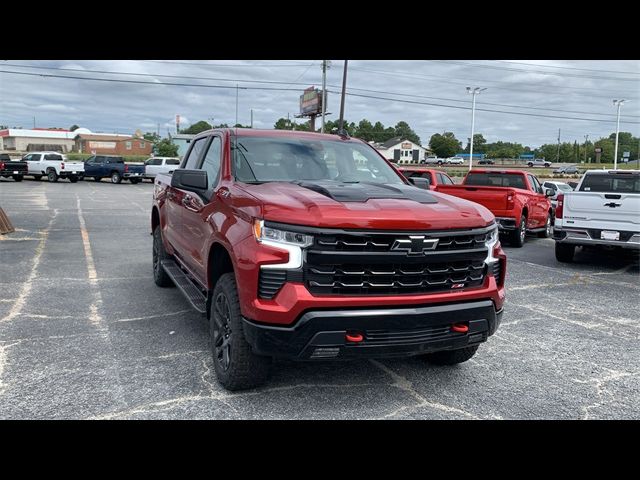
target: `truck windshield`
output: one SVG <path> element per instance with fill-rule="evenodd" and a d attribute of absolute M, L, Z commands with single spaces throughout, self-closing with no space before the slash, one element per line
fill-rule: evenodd
<path fill-rule="evenodd" d="M 468 174 L 464 182 L 465 185 L 489 186 L 498 187 L 509 187 L 513 188 L 526 189 L 523 176 L 519 174 L 501 173 L 497 172 L 483 173 L 472 173 L 474 172 Z"/>
<path fill-rule="evenodd" d="M 584 178 L 579 190 L 581 191 L 594 192 L 638 193 L 640 193 L 640 173 L 625 173 L 613 174 L 587 174 Z"/>
<path fill-rule="evenodd" d="M 397 173 L 377 154 L 367 145 L 356 142 L 347 142 L 340 140 L 262 137 L 245 137 L 239 136 L 232 144 L 233 173 L 238 181 L 249 183 L 257 183 L 277 181 L 306 181 L 331 180 L 341 182 L 359 182 L 400 184 L 404 183 Z"/>

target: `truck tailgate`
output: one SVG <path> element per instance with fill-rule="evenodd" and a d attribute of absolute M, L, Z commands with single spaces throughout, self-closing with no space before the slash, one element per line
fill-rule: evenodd
<path fill-rule="evenodd" d="M 502 187 L 474 186 L 454 185 L 437 185 L 436 191 L 472 201 L 480 204 L 492 211 L 503 210 L 508 210 L 507 199 L 508 194 L 514 195 L 514 191 L 508 188 Z"/>
<path fill-rule="evenodd" d="M 126 167 L 128 167 L 124 170 L 129 173 L 135 173 L 144 174 L 145 172 L 145 166 L 144 164 L 136 163 L 125 163 Z"/>
<path fill-rule="evenodd" d="M 640 194 L 628 193 L 580 192 L 567 192 L 564 197 L 564 222 L 567 227 L 597 228 L 606 230 L 625 231 L 640 231 Z"/>
<path fill-rule="evenodd" d="M 64 168 L 63 170 L 69 172 L 83 172 L 85 171 L 84 164 L 83 162 L 71 162 L 65 161 L 67 162 L 61 162 L 64 163 Z M 61 164 L 61 168 L 62 170 L 62 165 Z"/>

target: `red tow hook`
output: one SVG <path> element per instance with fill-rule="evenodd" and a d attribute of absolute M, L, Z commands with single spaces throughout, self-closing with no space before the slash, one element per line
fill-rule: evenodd
<path fill-rule="evenodd" d="M 469 329 L 468 324 L 462 323 L 455 323 L 451 326 L 451 330 L 454 332 L 463 333 L 467 333 Z"/>
<path fill-rule="evenodd" d="M 359 343 L 363 341 L 364 339 L 363 335 L 361 333 L 353 332 L 349 332 L 351 333 L 346 333 L 345 338 L 347 342 L 355 343 Z"/>

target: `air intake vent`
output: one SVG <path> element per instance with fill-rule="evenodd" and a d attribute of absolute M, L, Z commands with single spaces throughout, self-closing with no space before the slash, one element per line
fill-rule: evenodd
<path fill-rule="evenodd" d="M 287 272 L 283 270 L 261 269 L 259 279 L 258 293 L 260 298 L 268 299 L 272 299 L 283 285 L 287 278 Z"/>
<path fill-rule="evenodd" d="M 500 286 L 502 282 L 502 278 L 501 274 L 502 270 L 502 261 L 501 259 L 493 263 L 492 268 L 492 273 L 495 279 L 497 285 Z"/>

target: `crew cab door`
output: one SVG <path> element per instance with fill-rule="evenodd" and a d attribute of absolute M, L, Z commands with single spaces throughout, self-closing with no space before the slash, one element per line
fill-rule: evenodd
<path fill-rule="evenodd" d="M 548 203 L 549 201 L 545 195 L 542 186 L 535 176 L 528 174 L 528 179 L 530 184 L 531 198 L 530 205 L 532 208 L 530 209 L 529 220 L 530 228 L 536 228 L 545 225 L 548 213 Z"/>
<path fill-rule="evenodd" d="M 150 176 L 154 176 L 158 174 L 162 168 L 163 159 L 159 158 L 150 158 L 145 164 L 145 173 Z"/>
<path fill-rule="evenodd" d="M 21 159 L 27 163 L 28 167 L 28 174 L 41 174 L 41 167 L 40 162 L 41 154 L 28 154 Z"/>
<path fill-rule="evenodd" d="M 208 189 L 206 195 L 202 196 L 192 192 L 186 192 L 181 201 L 183 229 L 189 240 L 185 244 L 187 254 L 183 259 L 191 271 L 206 285 L 206 279 L 208 251 L 213 233 L 211 224 L 207 219 L 216 209 L 216 203 L 220 201 L 215 193 L 219 182 L 222 158 L 222 137 L 215 134 L 210 136 L 201 159 L 198 163 L 196 169 L 207 171 L 208 183 Z"/>

